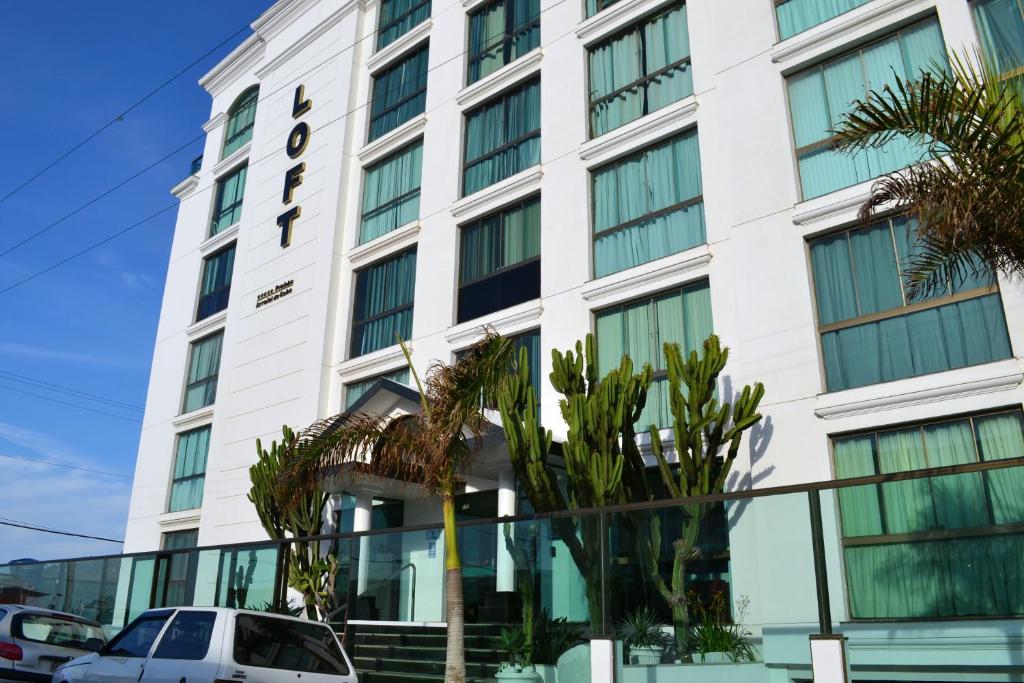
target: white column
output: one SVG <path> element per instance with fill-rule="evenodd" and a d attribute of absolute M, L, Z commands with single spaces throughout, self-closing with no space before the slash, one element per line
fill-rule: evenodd
<path fill-rule="evenodd" d="M 515 570 L 513 559 L 507 550 L 505 544 L 504 525 L 499 525 L 497 536 L 496 575 L 496 592 L 510 592 L 515 590 L 514 574 Z M 507 469 L 499 472 L 498 478 L 497 517 L 514 516 L 516 512 L 515 478 L 512 469 Z"/>
<path fill-rule="evenodd" d="M 593 639 L 590 642 L 590 666 L 591 672 L 590 679 L 591 683 L 615 683 L 615 640 Z"/>
<path fill-rule="evenodd" d="M 372 495 L 364 492 L 356 494 L 353 518 L 353 532 L 367 531 L 371 529 L 372 509 Z M 359 540 L 357 587 L 356 595 L 360 595 L 365 592 L 367 585 L 369 562 L 369 540 L 368 536 L 361 536 Z"/>
<path fill-rule="evenodd" d="M 814 683 L 848 683 L 846 651 L 845 650 L 845 637 L 839 633 L 832 635 L 812 635 L 810 640 L 812 672 Z"/>

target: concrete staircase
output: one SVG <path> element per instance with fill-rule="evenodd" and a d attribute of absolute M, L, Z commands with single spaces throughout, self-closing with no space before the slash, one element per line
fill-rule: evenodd
<path fill-rule="evenodd" d="M 350 639 L 347 649 L 357 671 L 360 683 L 430 683 L 443 681 L 447 634 L 445 627 L 429 627 L 410 625 L 359 625 L 350 625 Z M 467 624 L 465 628 L 467 677 L 469 683 L 491 682 L 504 654 L 494 648 L 494 640 L 501 632 L 502 624 Z"/>

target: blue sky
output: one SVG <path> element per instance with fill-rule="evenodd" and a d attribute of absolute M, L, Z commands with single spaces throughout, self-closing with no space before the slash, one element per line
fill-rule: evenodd
<path fill-rule="evenodd" d="M 174 202 L 168 190 L 187 175 L 190 160 L 202 152 L 200 140 L 129 184 L 0 259 L 0 457 L 0 474 L 0 518 L 117 539 L 123 536 L 142 413 L 144 402 L 175 214 L 173 210 L 72 261 L 11 290 L 3 290 Z M 0 77 L 0 198 L 273 4 L 270 0 L 189 0 L 174 3 L 107 0 L 92 3 L 64 0 L 57 2 L 5 3 L 0 35 L 4 65 Z M 0 204 L 0 254 L 198 135 L 209 115 L 210 99 L 195 81 L 246 36 L 245 32 L 38 179 Z M 0 562 L 22 557 L 43 559 L 120 552 L 120 545 L 20 530 L 0 525 Z M 118 405 L 61 392 L 41 382 L 117 401 Z M 77 470 L 28 460 L 73 465 Z"/>

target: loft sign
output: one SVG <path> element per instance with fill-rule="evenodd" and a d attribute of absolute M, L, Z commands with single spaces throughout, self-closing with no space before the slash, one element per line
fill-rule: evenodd
<path fill-rule="evenodd" d="M 289 157 L 294 160 L 299 158 L 307 148 L 311 132 L 309 124 L 304 121 L 298 121 L 294 126 L 288 136 L 286 150 Z M 290 246 L 294 224 L 301 214 L 301 206 L 296 204 L 277 217 L 277 224 L 281 229 L 281 239 L 280 244 L 283 249 Z M 285 176 L 282 200 L 286 206 L 292 203 L 295 188 L 302 184 L 306 163 L 301 161 L 286 171 Z M 300 85 L 296 88 L 294 96 L 292 115 L 294 119 L 298 119 L 311 110 L 312 105 L 311 100 L 304 96 L 304 85 Z"/>

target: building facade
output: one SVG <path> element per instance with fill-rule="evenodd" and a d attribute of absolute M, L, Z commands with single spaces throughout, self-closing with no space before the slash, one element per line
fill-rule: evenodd
<path fill-rule="evenodd" d="M 181 199 L 161 313 L 124 551 L 150 551 L 184 542 L 206 546 L 265 538 L 247 494 L 256 444 L 352 406 L 398 410 L 410 399 L 376 380 L 410 381 L 395 334 L 407 339 L 420 372 L 434 359 L 450 361 L 491 326 L 529 349 L 536 363 L 543 423 L 564 437 L 555 391 L 546 381 L 552 348 L 567 349 L 589 332 L 596 335 L 600 365 L 607 370 L 624 352 L 655 367 L 649 421 L 668 426 L 660 343 L 675 340 L 690 351 L 713 330 L 732 351 L 721 392 L 756 381 L 765 383 L 764 420 L 743 448 L 730 489 L 792 484 L 1021 455 L 1024 301 L 1019 283 L 979 275 L 929 299 L 912 299 L 901 285 L 899 263 L 913 251 L 913 222 L 885 213 L 866 227 L 856 217 L 875 177 L 921 159 L 922 148 L 896 140 L 885 149 L 848 156 L 831 149 L 831 131 L 852 101 L 899 76 L 948 67 L 948 55 L 983 50 L 1008 74 L 1024 67 L 1024 12 L 1018 0 L 280 0 L 252 24 L 254 34 L 200 81 L 213 100 L 202 164 L 172 192 Z M 1003 483 L 986 482 L 968 495 L 983 520 L 917 509 L 911 488 L 841 501 L 842 515 L 824 521 L 843 545 L 830 547 L 833 614 L 867 641 L 885 640 L 871 661 L 899 679 L 891 665 L 918 662 L 952 666 L 964 658 L 992 667 L 991 681 L 1013 663 L 1002 621 L 949 621 L 957 617 L 1020 614 L 1020 595 L 965 609 L 901 604 L 907 594 L 934 589 L 905 576 L 880 589 L 856 588 L 933 529 L 997 529 L 1004 540 L 1023 511 Z M 769 517 L 743 520 L 731 529 L 731 580 L 749 597 L 752 624 L 813 622 L 813 569 L 789 561 L 805 550 Z M 328 524 L 350 529 L 438 521 L 439 506 L 396 490 L 340 494 Z M 499 449 L 483 458 L 467 485 L 466 514 L 487 517 L 515 512 L 515 480 Z M 780 636 L 764 656 L 806 660 L 806 639 Z M 921 643 L 938 633 L 956 640 L 959 656 L 929 654 Z M 958 550 L 966 559 L 992 552 L 974 535 Z M 794 517 L 806 517 L 806 500 L 791 501 Z M 802 582 L 806 599 L 785 588 Z"/>

